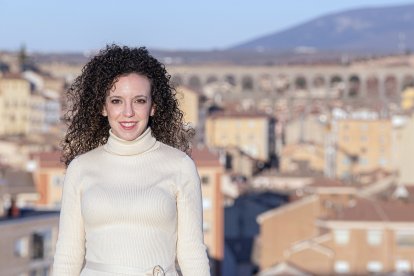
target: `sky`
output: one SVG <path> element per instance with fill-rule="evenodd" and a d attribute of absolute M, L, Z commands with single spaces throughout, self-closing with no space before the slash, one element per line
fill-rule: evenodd
<path fill-rule="evenodd" d="M 414 4 L 414 0 L 409 1 L 389 0 L 268 0 L 211 0 L 205 1 L 183 0 L 113 0 L 0 0 L 0 50 L 18 50 L 23 44 L 29 52 L 85 52 L 101 48 L 110 42 L 131 46 L 145 46 L 151 49 L 170 50 L 221 50 L 256 38 L 283 30 L 324 15 L 365 7 L 375 7 Z"/>

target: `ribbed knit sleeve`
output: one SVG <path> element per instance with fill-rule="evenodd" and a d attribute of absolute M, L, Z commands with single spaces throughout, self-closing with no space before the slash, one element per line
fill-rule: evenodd
<path fill-rule="evenodd" d="M 178 226 L 177 249 L 177 258 L 182 272 L 184 276 L 196 275 L 201 276 L 210 275 L 208 259 L 206 252 L 206 247 L 203 241 L 202 222 L 203 224 L 202 211 L 202 203 L 200 179 L 193 161 L 186 155 L 181 161 L 181 173 L 178 185 L 177 198 Z"/>
<path fill-rule="evenodd" d="M 85 233 L 83 220 L 81 215 L 80 172 L 77 157 L 70 164 L 67 169 L 64 181 L 59 227 L 58 242 L 57 240 L 53 269 L 53 275 L 58 276 L 79 276 L 84 261 L 85 249 Z"/>

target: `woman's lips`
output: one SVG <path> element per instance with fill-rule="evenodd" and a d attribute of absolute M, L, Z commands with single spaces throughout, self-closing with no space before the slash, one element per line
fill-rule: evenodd
<path fill-rule="evenodd" d="M 120 122 L 120 126 L 125 130 L 130 130 L 134 128 L 137 124 L 137 122 Z"/>

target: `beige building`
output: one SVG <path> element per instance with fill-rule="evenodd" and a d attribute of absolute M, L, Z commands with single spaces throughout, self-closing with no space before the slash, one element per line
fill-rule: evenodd
<path fill-rule="evenodd" d="M 400 177 L 399 182 L 406 185 L 413 185 L 414 181 L 414 171 L 413 167 L 414 161 L 414 142 L 413 144 L 414 138 L 414 116 L 411 116 L 407 121 L 403 127 L 399 132 L 396 141 L 399 145 L 397 156 L 399 160 L 398 159 L 399 169 L 399 175 Z"/>
<path fill-rule="evenodd" d="M 325 164 L 325 149 L 324 145 L 317 144 L 313 143 L 301 143 L 297 144 L 289 144 L 284 147 L 283 148 L 280 154 L 280 165 L 279 169 L 281 173 L 294 173 L 299 172 L 304 173 L 305 168 L 306 169 L 313 172 L 317 172 L 321 174 L 324 172 Z"/>
<path fill-rule="evenodd" d="M 357 196 L 358 192 L 355 188 L 334 183 L 324 186 L 314 186 L 314 195 L 304 197 L 284 206 L 264 213 L 257 218 L 260 226 L 260 235 L 258 241 L 258 262 L 261 271 L 260 275 L 285 275 L 267 273 L 286 263 L 299 270 L 304 275 L 334 275 L 338 274 L 353 275 L 364 275 L 397 272 L 414 273 L 414 214 L 408 210 L 414 209 L 414 201 L 410 198 L 405 197 L 400 199 L 389 196 L 386 200 L 362 198 Z"/>
<path fill-rule="evenodd" d="M 37 204 L 41 206 L 55 208 L 59 208 L 61 205 L 61 199 L 65 170 L 65 166 L 60 161 L 61 151 L 55 151 L 51 152 L 43 152 L 37 153 L 32 155 L 32 161 L 35 168 L 33 172 L 37 191 L 39 195 L 38 199 Z"/>
<path fill-rule="evenodd" d="M 30 83 L 24 79 L 19 75 L 10 74 L 0 77 L 0 113 L 2 120 L 0 127 L 0 135 L 5 135 L 24 134 L 28 133 L 30 125 L 31 108 L 30 97 Z"/>
<path fill-rule="evenodd" d="M 223 169 L 219 161 L 218 155 L 211 152 L 207 148 L 203 147 L 204 148 L 196 148 L 192 150 L 192 157 L 195 162 L 201 179 L 203 200 L 203 223 L 204 241 L 207 247 L 211 262 L 212 271 L 218 273 L 221 271 L 221 263 L 224 257 L 224 215 L 223 196 L 221 190 L 221 185 L 223 174 Z"/>
<path fill-rule="evenodd" d="M 29 132 L 33 133 L 34 132 L 43 132 L 45 125 L 45 118 L 46 112 L 45 114 L 46 99 L 44 96 L 39 93 L 33 93 L 30 97 L 30 107 L 29 128 Z"/>
<path fill-rule="evenodd" d="M 216 113 L 208 117 L 206 121 L 206 126 L 205 133 L 206 143 L 209 147 L 216 148 L 237 147 L 252 157 L 266 163 L 275 152 L 275 122 L 273 118 L 265 114 L 251 113 L 238 113 L 232 112 L 224 113 Z"/>
<path fill-rule="evenodd" d="M 298 116 L 292 119 L 286 123 L 284 127 L 285 137 L 285 144 L 296 144 L 304 142 L 323 145 L 325 142 L 326 126 L 321 122 L 320 118 L 320 114 L 309 114 L 306 116 Z"/>
<path fill-rule="evenodd" d="M 257 170 L 257 165 L 258 161 L 249 155 L 244 152 L 239 148 L 235 146 L 236 147 L 227 147 L 223 150 L 223 154 L 225 157 L 225 163 L 224 165 L 227 172 L 231 174 L 236 175 L 243 176 L 249 178 L 255 174 Z"/>
<path fill-rule="evenodd" d="M 195 91 L 187 87 L 183 86 L 180 86 L 176 88 L 177 92 L 177 98 L 179 102 L 179 106 L 182 111 L 183 111 L 184 115 L 184 120 L 186 123 L 190 123 L 192 127 L 196 128 L 198 126 L 199 122 L 199 94 Z"/>
<path fill-rule="evenodd" d="M 408 87 L 402 92 L 401 101 L 401 108 L 404 110 L 409 110 L 413 108 L 414 106 L 414 87 Z"/>
<path fill-rule="evenodd" d="M 392 122 L 388 119 L 342 119 L 337 121 L 337 129 L 335 134 L 336 144 L 336 162 L 335 166 L 336 170 L 336 176 L 340 178 L 349 178 L 350 176 L 379 169 L 390 171 L 395 170 L 392 160 Z"/>

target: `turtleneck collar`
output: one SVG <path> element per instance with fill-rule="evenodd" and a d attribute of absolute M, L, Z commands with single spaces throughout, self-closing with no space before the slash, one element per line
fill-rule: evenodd
<path fill-rule="evenodd" d="M 126 156 L 131 155 L 137 155 L 147 151 L 153 147 L 157 143 L 156 139 L 152 136 L 152 132 L 149 126 L 141 135 L 134 140 L 130 141 L 124 140 L 118 137 L 110 129 L 108 140 L 106 144 L 104 145 L 104 149 L 109 152 L 114 154 Z"/>

